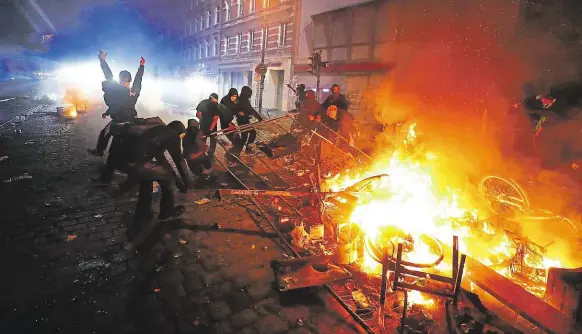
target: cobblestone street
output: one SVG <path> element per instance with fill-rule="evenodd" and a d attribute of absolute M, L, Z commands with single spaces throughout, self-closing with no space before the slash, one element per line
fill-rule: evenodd
<path fill-rule="evenodd" d="M 104 161 L 86 154 L 86 149 L 94 145 L 99 130 L 104 124 L 99 109 L 68 123 L 49 114 L 49 107 L 43 112 L 38 112 L 16 127 L 2 129 L 5 160 L 0 161 L 1 178 L 0 189 L 1 196 L 0 258 L 2 265 L 0 281 L 0 333 L 335 333 L 356 333 L 360 331 L 350 317 L 330 295 L 317 289 L 279 293 L 269 261 L 284 258 L 284 252 L 275 241 L 273 231 L 262 231 L 257 227 L 255 209 L 251 203 L 241 198 L 198 205 L 193 201 L 206 197 L 208 191 L 192 190 L 186 196 L 179 194 L 177 199 L 187 207 L 183 220 L 164 223 L 154 221 L 144 224 L 143 228 L 152 230 L 148 238 L 135 249 L 128 247 L 128 231 L 132 231 L 134 197 L 112 198 L 113 187 L 98 187 L 89 181 Z M 123 175 L 117 175 L 115 180 L 122 181 Z"/>

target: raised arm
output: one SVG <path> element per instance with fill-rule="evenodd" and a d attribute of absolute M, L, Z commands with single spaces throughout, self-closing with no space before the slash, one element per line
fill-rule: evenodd
<path fill-rule="evenodd" d="M 132 88 L 132 92 L 137 95 L 141 92 L 142 85 L 142 81 L 144 73 L 145 60 L 142 56 L 139 68 L 135 76 Z"/>
<path fill-rule="evenodd" d="M 107 56 L 107 52 L 103 52 L 101 49 L 98 57 L 100 61 L 101 68 L 105 76 L 106 81 L 107 80 L 113 80 L 113 74 L 111 70 L 106 61 Z"/>

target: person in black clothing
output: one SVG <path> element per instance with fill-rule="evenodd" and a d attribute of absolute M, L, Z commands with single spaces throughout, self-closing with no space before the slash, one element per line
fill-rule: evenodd
<path fill-rule="evenodd" d="M 205 140 L 199 127 L 198 121 L 194 119 L 190 119 L 188 122 L 188 127 L 186 130 L 186 134 L 182 142 L 183 154 L 187 162 L 188 166 L 194 175 L 200 178 L 204 170 L 205 169 L 211 169 L 211 162 L 206 153 L 206 145 Z"/>
<path fill-rule="evenodd" d="M 236 112 L 236 108 L 238 104 L 238 92 L 236 88 L 231 88 L 228 93 L 228 94 L 223 97 L 220 102 L 220 105 L 222 105 L 220 118 L 221 126 L 221 131 L 231 131 L 235 129 L 235 128 L 232 122 L 234 119 L 234 115 Z M 233 139 L 233 134 L 226 134 L 227 137 L 232 143 Z"/>
<path fill-rule="evenodd" d="M 344 110 L 347 111 L 349 104 L 346 98 L 343 94 L 340 94 L 340 89 L 339 85 L 335 84 L 332 87 L 332 95 L 328 96 L 325 100 L 322 105 L 322 110 L 325 114 L 331 105 L 333 105 L 337 107 L 340 113 Z"/>
<path fill-rule="evenodd" d="M 180 216 L 184 211 L 184 206 L 174 206 L 173 182 L 175 182 L 184 194 L 187 190 L 187 176 L 185 162 L 182 157 L 181 146 L 181 139 L 185 136 L 186 132 L 184 125 L 179 121 L 174 121 L 167 125 L 161 124 L 155 125 L 136 135 L 132 135 L 130 131 L 124 131 L 120 136 L 120 142 L 118 148 L 111 153 L 114 168 L 128 174 L 131 182 L 139 182 L 139 194 L 135 214 L 136 220 L 152 218 L 153 214 L 151 206 L 152 202 L 153 182 L 157 182 L 161 189 L 161 198 L 159 218 L 161 220 Z M 174 171 L 165 156 L 167 150 L 178 171 L 179 177 Z"/>
<path fill-rule="evenodd" d="M 96 149 L 88 149 L 88 152 L 97 156 L 103 156 L 111 137 L 115 135 L 120 129 L 123 124 L 134 121 L 137 116 L 135 106 L 140 95 L 145 63 L 143 56 L 140 61 L 140 65 L 131 89 L 129 87 L 132 80 L 131 73 L 125 70 L 119 72 L 118 82 L 113 81 L 113 74 L 106 61 L 107 53 L 100 51 L 98 58 L 100 59 L 101 67 L 105 76 L 106 80 L 102 82 L 102 89 L 104 92 L 104 100 L 108 108 L 106 112 L 102 114 L 102 118 L 111 117 L 111 121 L 103 129 L 100 133 L 98 139 Z M 113 142 L 110 149 L 115 146 Z"/>
<path fill-rule="evenodd" d="M 251 118 L 255 116 L 259 122 L 263 120 L 262 116 L 252 107 L 250 100 L 252 96 L 252 90 L 249 86 L 244 86 L 241 90 L 238 106 L 236 108 L 236 118 L 238 126 L 246 125 L 251 123 Z M 256 139 L 256 130 L 252 129 L 251 130 L 242 132 L 241 135 L 241 141 L 237 141 L 237 145 L 233 144 L 233 149 L 235 154 L 240 155 L 241 150 L 246 143 L 247 147 L 247 151 L 250 151 L 250 145 L 252 145 Z M 244 144 L 241 147 L 240 143 Z"/>
<path fill-rule="evenodd" d="M 210 146 L 209 153 L 212 157 L 216 149 L 217 143 L 217 136 L 210 136 L 211 133 L 217 131 L 217 125 L 220 119 L 220 109 L 218 105 L 218 95 L 215 93 L 211 93 L 209 98 L 200 102 L 196 108 L 197 116 L 200 120 L 200 129 L 202 130 L 202 134 L 207 137 L 210 137 Z"/>

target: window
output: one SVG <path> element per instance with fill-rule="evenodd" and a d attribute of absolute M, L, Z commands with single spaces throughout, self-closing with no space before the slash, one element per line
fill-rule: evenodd
<path fill-rule="evenodd" d="M 217 5 L 215 8 L 214 17 L 214 23 L 215 25 L 219 24 L 219 15 L 220 9 Z"/>
<path fill-rule="evenodd" d="M 213 42 L 212 50 L 212 54 L 213 56 L 217 56 L 218 54 L 218 37 L 214 37 Z"/>
<path fill-rule="evenodd" d="M 287 23 L 282 23 L 279 25 L 278 34 L 278 47 L 284 47 L 286 43 L 287 27 Z"/>
<path fill-rule="evenodd" d="M 189 28 L 189 24 L 191 23 L 185 23 L 184 30 L 184 35 L 185 37 L 188 36 Z"/>
<path fill-rule="evenodd" d="M 237 0 L 237 17 L 239 17 L 243 16 L 244 10 L 244 0 Z"/>
<path fill-rule="evenodd" d="M 238 32 L 236 42 L 237 40 L 236 49 L 236 53 L 241 53 L 242 45 L 242 33 L 239 33 Z"/>
<path fill-rule="evenodd" d="M 253 30 L 251 30 L 248 35 L 248 52 L 252 52 L 253 50 L 254 43 L 255 37 L 255 31 Z"/>
<path fill-rule="evenodd" d="M 204 44 L 205 46 L 205 57 L 210 57 L 211 55 L 210 49 L 210 45 L 207 40 L 206 42 L 205 40 Z"/>
<path fill-rule="evenodd" d="M 261 51 L 264 47 L 265 49 L 267 48 L 268 38 L 268 32 L 269 28 L 267 26 L 264 30 L 263 28 L 261 39 Z"/>
<path fill-rule="evenodd" d="M 201 59 L 203 58 L 203 45 L 204 44 L 200 43 L 198 49 L 198 58 Z"/>
<path fill-rule="evenodd" d="M 193 10 L 194 2 L 194 0 L 191 0 L 190 3 L 190 10 Z"/>
<path fill-rule="evenodd" d="M 225 21 L 231 20 L 230 19 L 230 7 L 229 0 L 226 0 L 224 3 L 224 17 Z"/>
<path fill-rule="evenodd" d="M 192 31 L 197 32 L 198 30 L 198 19 L 197 19 L 191 23 L 190 24 L 190 28 L 191 32 L 190 35 L 192 35 Z"/>
<path fill-rule="evenodd" d="M 224 55 L 228 55 L 229 39 L 229 37 L 228 36 L 224 36 L 223 40 L 224 46 Z"/>
<path fill-rule="evenodd" d="M 249 0 L 249 12 L 251 13 L 256 11 L 256 0 Z"/>
<path fill-rule="evenodd" d="M 193 60 L 195 60 L 197 59 L 197 50 L 196 46 L 193 46 L 191 50 L 193 57 L 192 56 Z"/>

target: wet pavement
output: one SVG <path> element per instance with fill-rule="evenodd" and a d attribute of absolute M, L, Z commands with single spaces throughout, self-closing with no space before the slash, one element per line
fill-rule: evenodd
<path fill-rule="evenodd" d="M 170 222 L 141 222 L 141 229 L 150 232 L 137 248 L 129 248 L 128 237 L 137 231 L 132 215 L 136 197 L 111 198 L 115 187 L 98 187 L 89 181 L 104 161 L 88 155 L 85 149 L 94 145 L 98 132 L 106 122 L 99 117 L 101 111 L 96 110 L 73 121 L 64 121 L 50 114 L 48 107 L 19 124 L 6 126 L 0 130 L 4 158 L 0 161 L 0 208 L 2 215 L 0 230 L 0 261 L 2 268 L 0 278 L 0 333 L 333 333 L 354 333 L 359 331 L 345 311 L 326 293 L 317 289 L 279 293 L 275 286 L 270 261 L 284 258 L 284 252 L 273 238 L 272 231 L 260 230 L 254 220 L 256 210 L 251 203 L 242 200 L 218 202 L 214 199 L 200 206 L 194 202 L 208 195 L 205 191 L 191 191 L 187 196 L 179 195 L 178 201 L 186 205 L 186 213 L 182 219 Z M 116 181 L 123 181 L 123 175 L 116 175 Z"/>

